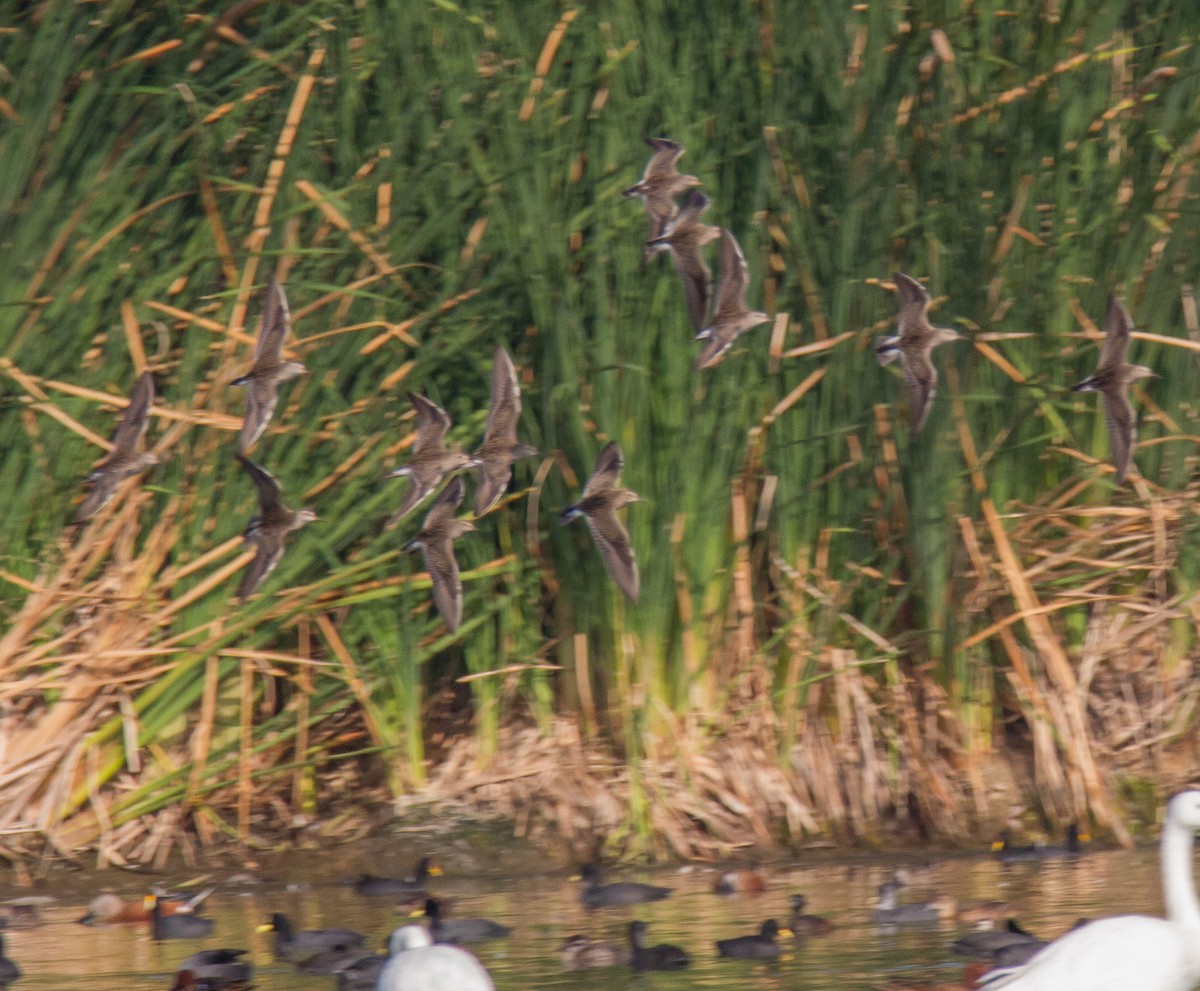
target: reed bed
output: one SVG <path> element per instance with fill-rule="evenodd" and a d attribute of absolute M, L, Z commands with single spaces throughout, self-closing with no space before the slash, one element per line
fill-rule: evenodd
<path fill-rule="evenodd" d="M 764 2 L 717 6 L 703 23 L 671 0 L 584 5 L 491 3 L 237 4 L 219 16 L 162 4 L 50 2 L 5 14 L 0 179 L 6 288 L 0 312 L 0 482 L 9 496 L 0 527 L 0 853 L 156 860 L 226 837 L 265 842 L 316 820 L 338 830 L 367 804 L 449 802 L 510 816 L 524 832 L 562 835 L 571 849 L 703 857 L 819 835 L 869 842 L 901 831 L 969 842 L 1021 807 L 1045 827 L 1079 817 L 1126 841 L 1138 791 L 1187 781 L 1196 734 L 1197 585 L 1195 211 L 1200 136 L 1200 14 L 1189 5 L 1000 3 L 810 3 L 803 18 Z M 466 589 L 465 623 L 451 637 L 428 606 L 428 578 L 401 548 L 419 518 L 384 527 L 404 484 L 384 479 L 413 443 L 410 388 L 441 402 L 456 422 L 450 439 L 473 448 L 481 436 L 494 343 L 514 354 L 525 398 L 521 434 L 545 454 L 518 467 L 512 493 L 459 548 Z M 675 137 L 750 261 L 752 302 L 775 316 L 700 375 L 679 284 L 666 263 L 643 264 L 644 215 L 618 192 L 638 177 L 654 134 Z M 228 384 L 248 366 L 264 285 L 272 272 L 287 286 L 305 376 L 290 384 L 256 455 L 320 521 L 298 533 L 260 595 L 232 603 L 254 491 L 231 456 L 243 400 Z M 1131 484 L 1113 486 L 1103 417 L 1068 386 L 1093 370 L 1108 292 L 1126 298 L 1137 322 L 1132 358 L 1159 373 L 1133 390 L 1142 439 Z M 920 275 L 935 294 L 933 317 L 969 338 L 939 350 L 940 392 L 924 432 L 909 431 L 899 380 L 870 353 L 896 316 L 889 274 Z M 553 525 L 608 438 L 626 451 L 625 483 L 644 497 L 626 516 L 643 574 L 636 607 L 610 588 L 584 531 Z M 159 387 L 148 442 L 163 461 L 84 526 L 69 527 L 73 504 L 137 373 L 148 367 Z"/>

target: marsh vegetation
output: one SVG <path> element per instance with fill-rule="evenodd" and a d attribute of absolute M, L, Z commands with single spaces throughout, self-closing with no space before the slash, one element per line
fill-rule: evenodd
<path fill-rule="evenodd" d="M 172 4 L 47 2 L 6 16 L 0 157 L 5 293 L 0 313 L 1 701 L 0 826 L 6 851 L 99 849 L 102 860 L 154 859 L 220 836 L 261 837 L 396 797 L 453 800 L 586 847 L 695 856 L 815 834 L 868 840 L 891 828 L 964 839 L 1023 801 L 1048 825 L 1087 815 L 1120 840 L 1136 810 L 1193 773 L 1197 654 L 1196 380 L 1200 333 L 1194 294 L 1200 111 L 1200 14 L 1187 3 L 846 3 L 713 5 L 702 23 L 670 0 L 586 5 L 431 2 L 236 4 L 220 17 Z M 525 402 L 520 435 L 544 454 L 516 465 L 512 490 L 457 548 L 465 589 L 462 625 L 450 635 L 433 610 L 419 559 L 400 551 L 420 522 L 385 528 L 403 487 L 386 479 L 413 443 L 409 389 L 445 406 L 467 451 L 481 438 L 495 344 L 512 353 Z M 619 193 L 641 174 L 647 135 L 677 138 L 713 201 L 706 219 L 736 233 L 751 268 L 751 305 L 774 316 L 701 373 L 678 281 L 665 258 L 643 263 L 646 217 Z M 286 285 L 304 375 L 290 383 L 258 449 L 293 501 L 316 512 L 257 596 L 232 603 L 256 495 L 233 455 L 243 398 L 229 383 L 245 370 L 270 275 Z M 874 361 L 874 341 L 895 323 L 894 271 L 919 276 L 934 296 L 932 317 L 968 338 L 939 349 L 940 389 L 923 432 L 910 432 L 899 379 Z M 1092 399 L 1067 390 L 1093 371 L 1109 293 L 1125 299 L 1136 323 L 1131 358 L 1158 372 L 1131 390 L 1141 438 L 1128 483 L 1114 485 L 1105 425 Z M 625 516 L 642 574 L 636 607 L 610 585 L 584 531 L 555 525 L 609 439 L 625 453 L 624 483 L 643 497 Z M 160 462 L 78 530 L 69 527 L 80 488 L 140 370 L 149 368 L 157 388 L 147 443 Z"/>

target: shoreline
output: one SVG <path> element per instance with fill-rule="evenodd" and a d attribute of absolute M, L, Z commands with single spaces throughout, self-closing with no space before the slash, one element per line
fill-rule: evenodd
<path fill-rule="evenodd" d="M 237 797 L 189 810 L 174 804 L 137 823 L 103 833 L 82 813 L 49 834 L 25 833 L 26 843 L 5 843 L 6 857 L 20 871 L 39 860 L 160 869 L 180 860 L 191 867 L 226 858 L 267 856 L 323 844 L 348 845 L 394 833 L 483 828 L 516 838 L 568 865 L 596 859 L 648 863 L 710 863 L 775 857 L 812 850 L 906 852 L 930 849 L 980 853 L 1006 828 L 1023 840 L 1062 841 L 1041 817 L 1020 781 L 1032 760 L 1029 753 L 979 755 L 956 769 L 947 753 L 920 765 L 889 764 L 886 750 L 841 766 L 836 758 L 854 744 L 817 725 L 793 746 L 791 766 L 767 758 L 761 739 L 735 733 L 699 747 L 694 735 L 661 742 L 659 758 L 642 758 L 634 769 L 598 740 L 585 741 L 576 722 L 557 717 L 546 733 L 531 724 L 501 727 L 494 756 L 483 762 L 478 737 L 459 737 L 430 769 L 426 785 L 389 799 L 367 757 L 332 765 L 340 778 L 356 763 L 357 781 L 345 787 L 359 799 L 358 808 L 328 797 L 311 813 L 287 813 L 278 793 L 253 806 L 251 834 L 244 838 L 210 827 L 213 816 L 233 813 Z M 1152 829 L 1159 788 L 1128 778 L 1123 820 L 1137 833 Z M 913 789 L 918 783 L 944 797 L 936 821 L 921 818 L 927 808 Z M 1183 772 L 1161 789 L 1172 791 L 1188 780 Z M 983 796 L 971 791 L 972 779 L 987 781 Z M 1113 834 L 1099 831 L 1098 839 L 1123 845 Z M 332 776 L 320 791 L 332 796 Z M 1196 746 L 1195 734 L 1178 749 Z M 879 739 L 889 738 L 887 727 L 880 727 Z"/>

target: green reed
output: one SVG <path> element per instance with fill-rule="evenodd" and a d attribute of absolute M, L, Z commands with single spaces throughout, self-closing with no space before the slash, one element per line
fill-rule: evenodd
<path fill-rule="evenodd" d="M 799 622 L 827 643 L 877 651 L 831 610 L 789 616 L 773 588 L 778 562 L 840 584 L 838 606 L 936 668 L 961 704 L 990 711 L 994 653 L 955 650 L 978 621 L 965 612 L 957 518 L 978 516 L 958 429 L 974 437 L 996 505 L 1019 505 L 1090 469 L 1055 446 L 1105 459 L 1108 437 L 1091 399 L 1065 390 L 1094 367 L 1097 347 L 1078 338 L 1072 301 L 1101 326 L 1107 292 L 1121 290 L 1142 328 L 1181 337 L 1180 283 L 1194 279 L 1198 15 L 1181 2 L 1150 17 L 1134 2 L 1045 14 L 1046 4 L 808 4 L 803 14 L 751 3 L 716 6 L 699 19 L 688 4 L 620 1 L 577 10 L 540 78 L 535 70 L 561 6 L 385 1 L 361 9 L 315 1 L 261 7 L 237 26 L 248 46 L 213 35 L 211 22 L 166 4 L 45 5 L 43 19 L 17 18 L 4 55 L 12 114 L 0 136 L 0 183 L 6 280 L 0 327 L 3 356 L 24 374 L 124 395 L 136 374 L 120 307 L 131 303 L 165 406 L 241 416 L 241 396 L 226 384 L 250 359 L 244 344 L 224 353 L 225 333 L 153 308 L 160 303 L 227 326 L 248 259 L 262 255 L 254 285 L 283 263 L 307 376 L 290 385 L 255 456 L 281 478 L 290 505 L 310 504 L 323 520 L 296 535 L 260 597 L 231 609 L 232 581 L 196 599 L 146 636 L 183 644 L 170 673 L 132 690 L 141 741 L 180 746 L 179 765 L 125 797 L 117 815 L 137 815 L 183 796 L 208 659 L 217 657 L 222 694 L 206 759 L 210 781 L 232 782 L 239 752 L 236 650 L 297 651 L 299 619 L 324 614 L 341 643 L 314 629 L 310 726 L 359 706 L 398 789 L 425 781 L 424 699 L 437 685 L 466 674 L 482 754 L 493 752 L 506 719 L 570 710 L 576 695 L 573 636 L 584 632 L 605 730 L 631 760 L 652 751 L 664 710 L 714 719 L 729 687 L 719 658 L 735 620 L 738 554 L 749 563 L 757 644 Z M 451 412 L 456 443 L 479 442 L 492 345 L 502 340 L 528 373 L 522 435 L 571 469 L 546 473 L 531 556 L 523 499 L 504 504 L 462 545 L 467 621 L 449 638 L 428 606 L 418 558 L 398 553 L 421 517 L 383 527 L 406 483 L 383 477 L 408 454 L 390 449 L 411 427 L 406 390 L 424 391 Z M 645 216 L 618 192 L 638 177 L 655 133 L 687 144 L 681 168 L 702 178 L 714 202 L 709 218 L 739 236 L 754 276 L 749 302 L 791 315 L 784 349 L 854 332 L 828 351 L 777 361 L 768 356 L 769 325 L 747 335 L 716 369 L 699 373 L 679 285 L 667 259 L 642 263 Z M 96 448 L 30 404 L 37 399 L 6 373 L 0 422 L 0 477 L 10 498 L 0 529 L 6 574 L 35 583 L 64 555 L 59 539 Z M 153 474 L 132 553 L 149 544 L 169 508 L 174 569 L 238 534 L 254 510 L 253 488 L 232 457 L 233 433 L 197 425 L 182 430 Z M 898 269 L 924 278 L 940 301 L 934 318 L 969 334 L 1028 334 L 990 342 L 1023 381 L 967 341 L 941 348 L 938 404 L 922 435 L 907 429 L 901 379 L 872 359 L 873 336 L 895 316 L 894 296 L 876 283 Z M 581 525 L 558 528 L 554 513 L 573 498 L 606 438 L 622 443 L 626 484 L 644 497 L 626 516 L 642 569 L 642 602 L 621 603 Z M 1131 357 L 1161 371 L 1144 389 L 1182 435 L 1195 434 L 1194 355 L 1138 341 Z M 298 81 L 315 49 L 326 51 L 288 156 L 261 251 L 252 242 L 252 223 Z M 1187 483 L 1189 445 L 1163 420 L 1142 414 L 1141 472 L 1170 489 Z M 785 724 L 813 662 L 768 646 L 756 659 L 772 667 Z M 298 718 L 292 708 L 255 718 L 255 745 L 280 765 Z M 765 528 L 741 545 L 731 523 L 736 479 L 752 522 L 768 475 L 778 480 Z M 103 435 L 113 419 L 92 400 L 42 386 L 59 411 Z M 117 718 L 92 734 L 104 781 L 125 765 Z M 396 271 L 386 273 L 303 192 L 309 182 Z M 338 327 L 413 319 L 406 334 L 364 354 L 379 327 L 303 342 Z M 28 638 L 32 647 L 70 628 L 79 605 L 65 598 Z M 825 377 L 754 438 L 749 431 L 816 369 Z M 168 603 L 206 579 L 204 568 L 148 592 Z M 1139 79 L 1164 63 L 1179 71 L 1114 112 Z M 7 580 L 0 607 L 15 618 L 28 592 Z M 1084 497 L 1099 502 L 1128 498 L 1101 480 Z M 937 58 L 929 30 L 943 29 L 955 61 Z M 518 490 L 539 470 L 534 459 L 515 468 Z M 894 440 L 893 484 L 877 481 Z M 382 188 L 390 190 L 389 216 L 376 228 Z M 255 333 L 260 303 L 255 292 L 244 325 Z M 150 443 L 172 427 L 156 419 Z"/>

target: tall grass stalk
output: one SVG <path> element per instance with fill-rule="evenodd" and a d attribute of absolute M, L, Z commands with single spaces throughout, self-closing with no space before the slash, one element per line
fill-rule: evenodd
<path fill-rule="evenodd" d="M 429 698 L 463 677 L 481 762 L 499 753 L 504 727 L 527 719 L 548 735 L 558 715 L 597 720 L 598 740 L 629 762 L 632 832 L 655 832 L 647 762 L 669 760 L 681 725 L 702 739 L 777 729 L 767 761 L 792 774 L 820 707 L 915 689 L 973 752 L 991 746 L 1002 708 L 1053 724 L 1064 786 L 1037 794 L 1047 815 L 1090 809 L 1120 835 L 1111 782 L 1089 776 L 1087 756 L 1114 721 L 1084 710 L 1067 659 L 1089 654 L 1095 615 L 1081 589 L 1160 617 L 1170 685 L 1195 655 L 1196 525 L 1189 511 L 1197 412 L 1192 394 L 1200 341 L 1192 298 L 1200 121 L 1200 13 L 1181 2 L 1147 15 L 1144 5 L 813 3 L 801 18 L 764 4 L 713 5 L 703 22 L 672 0 L 585 5 L 382 2 L 248 5 L 225 21 L 167 4 L 58 2 L 8 14 L 0 153 L 3 264 L 0 569 L 2 699 L 18 713 L 0 777 L 20 800 L 0 824 L 82 843 L 181 801 L 217 830 L 254 830 L 271 812 L 252 797 L 262 783 L 310 806 L 328 761 L 379 768 L 392 795 L 426 786 Z M 411 388 L 445 405 L 455 423 L 450 440 L 473 449 L 481 434 L 494 343 L 508 346 L 521 372 L 526 407 L 520 430 L 548 459 L 518 464 L 511 498 L 461 544 L 467 621 L 450 637 L 431 608 L 419 562 L 398 552 L 421 516 L 384 528 L 404 484 L 384 479 L 412 446 Z M 618 192 L 637 178 L 652 134 L 675 137 L 715 203 L 709 217 L 739 237 L 752 269 L 751 301 L 789 317 L 743 337 L 718 368 L 700 373 L 678 281 L 666 260 L 642 261 L 645 216 Z M 306 376 L 290 384 L 256 455 L 322 522 L 297 533 L 260 596 L 232 605 L 239 533 L 255 509 L 254 490 L 231 455 L 243 399 L 228 383 L 246 367 L 269 273 L 286 283 Z M 1139 326 L 1132 357 L 1160 373 L 1133 394 L 1141 416 L 1140 480 L 1116 490 L 1104 470 L 1109 440 L 1095 407 L 1065 388 L 1094 368 L 1107 293 L 1127 298 Z M 935 295 L 934 318 L 969 338 L 939 350 L 940 395 L 924 432 L 908 429 L 901 379 L 874 362 L 871 344 L 895 319 L 893 270 L 922 277 Z M 626 516 L 642 572 L 641 602 L 627 606 L 610 586 L 584 528 L 554 526 L 608 438 L 626 452 L 625 483 L 644 497 Z M 164 463 L 76 534 L 65 530 L 79 486 L 141 366 L 153 369 L 160 397 L 148 438 Z M 1170 739 L 1188 731 L 1183 701 L 1155 713 Z M 842 661 L 886 657 L 884 672 Z"/>

